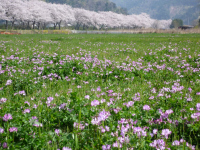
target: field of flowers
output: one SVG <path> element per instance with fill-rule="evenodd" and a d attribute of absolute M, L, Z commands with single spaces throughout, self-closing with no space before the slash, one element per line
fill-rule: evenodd
<path fill-rule="evenodd" d="M 116 35 L 112 34 L 92 35 L 41 35 L 0 35 L 0 149 L 25 150 L 45 149 L 76 150 L 82 149 L 93 150 L 100 149 L 107 150 L 112 149 L 133 150 L 131 149 L 144 150 L 192 150 L 200 148 L 200 34 L 189 34 L 185 35 L 177 34 L 124 34 Z"/>

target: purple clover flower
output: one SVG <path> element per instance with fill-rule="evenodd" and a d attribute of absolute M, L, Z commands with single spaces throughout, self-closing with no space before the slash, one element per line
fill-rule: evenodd
<path fill-rule="evenodd" d="M 180 143 L 182 143 L 186 141 L 184 139 L 180 139 Z"/>
<path fill-rule="evenodd" d="M 166 139 L 168 139 L 168 137 L 172 132 L 168 129 L 163 129 L 161 134 L 164 136 L 165 136 Z"/>
<path fill-rule="evenodd" d="M 3 122 L 4 121 L 12 120 L 13 119 L 11 114 L 5 114 L 3 118 Z"/>
<path fill-rule="evenodd" d="M 131 107 L 134 103 L 133 101 L 129 101 L 128 103 L 123 103 L 124 106 L 125 104 L 127 108 Z"/>
<path fill-rule="evenodd" d="M 17 132 L 18 130 L 19 129 L 15 127 L 12 127 L 8 130 L 11 132 Z"/>
<path fill-rule="evenodd" d="M 101 121 L 104 121 L 111 115 L 110 112 L 107 112 L 103 109 L 104 110 L 100 112 L 98 116 L 98 117 L 93 118 L 91 122 L 91 123 L 97 125 L 98 123 L 99 125 Z"/>
<path fill-rule="evenodd" d="M 0 101 L 0 103 L 4 103 L 8 100 L 5 98 L 1 98 Z"/>
<path fill-rule="evenodd" d="M 188 96 L 187 101 L 192 101 L 192 99 L 193 98 L 189 97 Z"/>
<path fill-rule="evenodd" d="M 107 91 L 109 94 L 113 93 L 113 90 L 109 90 Z"/>
<path fill-rule="evenodd" d="M 144 130 L 146 129 L 143 129 L 140 127 L 134 127 L 133 131 L 134 129 L 133 133 L 134 132 L 135 135 L 136 133 L 138 137 L 145 136 L 146 138 L 147 134 L 148 133 Z"/>
<path fill-rule="evenodd" d="M 30 113 L 30 109 L 25 109 L 23 112 L 24 114 L 29 113 Z"/>
<path fill-rule="evenodd" d="M 190 108 L 191 111 L 195 110 L 193 109 L 195 108 Z"/>
<path fill-rule="evenodd" d="M 59 136 L 59 135 L 61 132 L 61 130 L 59 129 L 55 129 L 55 133 Z"/>
<path fill-rule="evenodd" d="M 169 109 L 171 110 L 166 110 L 166 112 L 164 113 L 168 114 L 168 115 L 173 113 L 173 110 Z"/>
<path fill-rule="evenodd" d="M 93 125 L 96 125 L 100 123 L 101 122 L 97 119 L 99 118 L 93 118 L 91 122 Z"/>
<path fill-rule="evenodd" d="M 81 88 L 80 84 L 79 86 L 78 84 L 77 88 Z"/>
<path fill-rule="evenodd" d="M 37 109 L 38 105 L 34 104 L 33 108 Z"/>
<path fill-rule="evenodd" d="M 108 126 L 107 126 L 105 126 L 106 131 L 108 131 L 109 133 L 110 129 Z"/>
<path fill-rule="evenodd" d="M 64 103 L 59 106 L 59 112 L 60 110 L 60 109 L 64 109 L 66 105 L 66 103 Z"/>
<path fill-rule="evenodd" d="M 196 106 L 197 111 L 200 111 L 200 103 L 197 103 Z"/>
<path fill-rule="evenodd" d="M 98 90 L 100 93 L 101 89 L 99 85 L 97 88 L 97 92 Z"/>
<path fill-rule="evenodd" d="M 154 96 L 152 96 L 148 98 L 151 100 L 154 99 Z"/>
<path fill-rule="evenodd" d="M 144 105 L 143 108 L 143 110 L 150 110 L 151 109 L 150 106 L 146 105 Z"/>
<path fill-rule="evenodd" d="M 179 146 L 180 144 L 181 143 L 177 140 L 176 140 L 171 144 L 174 146 Z"/>
<path fill-rule="evenodd" d="M 7 80 L 6 85 L 7 87 L 7 85 L 11 85 L 12 81 L 13 80 Z"/>
<path fill-rule="evenodd" d="M 37 117 L 35 116 L 32 117 L 33 120 L 37 120 Z"/>
<path fill-rule="evenodd" d="M 27 101 L 25 101 L 24 104 L 28 104 L 26 105 L 30 106 L 30 103 Z"/>
<path fill-rule="evenodd" d="M 40 124 L 38 121 L 35 121 L 33 125 L 33 126 L 38 127 L 42 127 L 43 126 L 41 122 Z"/>
<path fill-rule="evenodd" d="M 89 99 L 88 100 L 91 98 L 89 97 L 91 96 L 87 95 L 86 94 L 85 99 Z"/>
<path fill-rule="evenodd" d="M 161 150 L 165 150 L 166 146 L 165 148 L 165 141 L 162 139 L 157 139 L 159 140 L 154 140 L 151 144 L 150 142 L 150 146 L 156 148 L 157 150 L 160 149 Z"/>
<path fill-rule="evenodd" d="M 101 132 L 104 133 L 107 131 L 102 127 L 101 128 Z"/>
<path fill-rule="evenodd" d="M 153 132 L 154 136 L 156 133 L 157 135 L 158 129 L 154 129 Z"/>
<path fill-rule="evenodd" d="M 195 113 L 191 115 L 191 118 L 196 119 L 198 119 L 200 116 L 200 112 L 196 113 Z"/>
<path fill-rule="evenodd" d="M 19 91 L 20 96 L 21 95 L 24 95 L 25 97 L 26 94 L 24 90 L 23 91 Z"/>
<path fill-rule="evenodd" d="M 103 103 L 107 101 L 105 99 L 101 99 L 101 103 Z"/>
<path fill-rule="evenodd" d="M 63 147 L 62 150 L 73 150 L 71 148 L 67 147 Z"/>
<path fill-rule="evenodd" d="M 118 141 L 122 144 L 125 143 L 129 143 L 129 137 L 127 137 L 121 136 L 123 137 L 118 137 Z"/>
<path fill-rule="evenodd" d="M 110 112 L 107 112 L 104 110 L 99 113 L 99 118 L 98 116 L 99 120 L 104 121 L 111 115 Z"/>
<path fill-rule="evenodd" d="M 150 136 L 153 137 L 155 135 L 152 133 L 150 133 Z"/>
<path fill-rule="evenodd" d="M 122 123 L 122 125 L 121 128 L 120 127 L 119 125 L 118 128 L 121 129 L 121 130 L 121 136 L 125 137 L 123 136 L 125 136 L 125 132 L 126 134 L 130 128 L 130 125 L 128 124 L 127 123 L 125 127 Z"/>
<path fill-rule="evenodd" d="M 8 148 L 8 146 L 6 142 L 3 143 L 3 147 L 4 149 Z"/>
<path fill-rule="evenodd" d="M 117 142 L 116 140 L 115 144 L 114 142 L 112 146 L 118 148 L 122 148 L 122 144 Z"/>
<path fill-rule="evenodd" d="M 47 101 L 46 102 L 47 106 L 50 106 L 51 101 L 55 100 L 54 99 L 53 97 L 47 97 Z"/>
<path fill-rule="evenodd" d="M 91 102 L 91 106 L 95 106 L 95 107 L 101 103 L 97 100 L 95 100 Z"/>
<path fill-rule="evenodd" d="M 75 128 L 83 130 L 85 127 L 85 125 L 81 123 L 77 123 L 75 121 L 73 125 L 74 127 Z"/>
<path fill-rule="evenodd" d="M 115 109 L 114 107 L 113 110 L 116 114 L 123 109 L 118 107 Z"/>
<path fill-rule="evenodd" d="M 161 113 L 161 117 L 159 118 L 164 119 L 168 118 L 169 115 L 173 113 L 173 110 L 169 109 L 171 110 L 166 110 L 166 112 L 164 114 L 160 108 L 159 110 L 160 115 Z"/>
<path fill-rule="evenodd" d="M 196 95 L 200 95 L 200 92 L 197 92 Z"/>
<path fill-rule="evenodd" d="M 110 150 L 111 149 L 111 145 L 103 145 L 102 148 L 102 150 Z"/>
<path fill-rule="evenodd" d="M 1 134 L 5 131 L 4 130 L 3 128 L 0 128 L 0 132 Z"/>
<path fill-rule="evenodd" d="M 190 89 L 189 87 L 188 90 L 191 94 L 192 90 L 191 87 Z"/>

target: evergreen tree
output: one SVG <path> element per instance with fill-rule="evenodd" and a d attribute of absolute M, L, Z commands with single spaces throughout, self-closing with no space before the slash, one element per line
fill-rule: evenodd
<path fill-rule="evenodd" d="M 183 20 L 179 19 L 174 19 L 171 24 L 170 27 L 171 28 L 178 28 L 178 27 L 183 25 Z"/>

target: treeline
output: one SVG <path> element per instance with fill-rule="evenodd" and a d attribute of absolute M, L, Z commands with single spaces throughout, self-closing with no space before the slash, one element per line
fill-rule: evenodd
<path fill-rule="evenodd" d="M 109 0 L 117 4 L 117 6 L 119 6 L 127 8 L 129 14 L 135 14 L 146 13 L 150 15 L 151 17 L 152 18 L 160 20 L 165 19 L 173 19 L 177 18 L 182 19 L 184 24 L 192 24 L 193 20 L 197 19 L 199 15 L 200 9 L 200 5 L 199 0 Z"/>
<path fill-rule="evenodd" d="M 113 2 L 108 1 L 110 0 L 44 0 L 47 2 L 59 4 L 66 4 L 71 6 L 75 8 L 81 8 L 92 11 L 97 11 L 95 12 L 102 11 L 110 11 L 115 12 L 121 14 L 125 14 L 127 15 L 128 13 L 126 8 L 117 7 L 115 3 Z"/>
<path fill-rule="evenodd" d="M 72 25 L 76 30 L 83 29 L 121 29 L 146 28 L 160 28 L 164 29 L 169 28 L 170 24 L 171 24 L 171 20 L 157 20 L 150 18 L 150 16 L 144 13 L 137 15 L 129 15 L 119 14 L 109 11 L 100 11 L 96 12 L 78 8 L 72 8 L 71 6 L 63 4 L 57 4 L 47 3 L 43 1 L 35 0 L 0 0 L 0 20 L 5 20 L 6 29 L 10 22 L 11 27 L 19 26 L 23 29 L 44 29 L 48 26 L 53 25 L 54 30 L 57 26 L 60 30 L 62 24 L 64 24 L 71 27 Z"/>

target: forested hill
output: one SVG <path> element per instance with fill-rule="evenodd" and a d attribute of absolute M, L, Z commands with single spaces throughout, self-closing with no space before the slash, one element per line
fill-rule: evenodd
<path fill-rule="evenodd" d="M 200 0 L 109 0 L 117 4 L 117 6 L 127 8 L 129 14 L 139 14 L 143 12 L 148 14 L 152 17 L 150 18 L 159 19 L 173 19 L 178 18 L 183 20 L 185 24 L 192 24 L 192 21 L 196 19 L 199 15 L 200 11 L 200 6 L 198 5 L 199 1 Z"/>
<path fill-rule="evenodd" d="M 110 0 L 46 0 L 44 1 L 53 3 L 62 4 L 66 4 L 76 8 L 83 8 L 87 10 L 96 11 L 112 11 L 118 13 L 124 14 L 128 14 L 126 9 L 125 8 L 117 7 L 115 3 L 113 2 L 108 1 Z"/>

